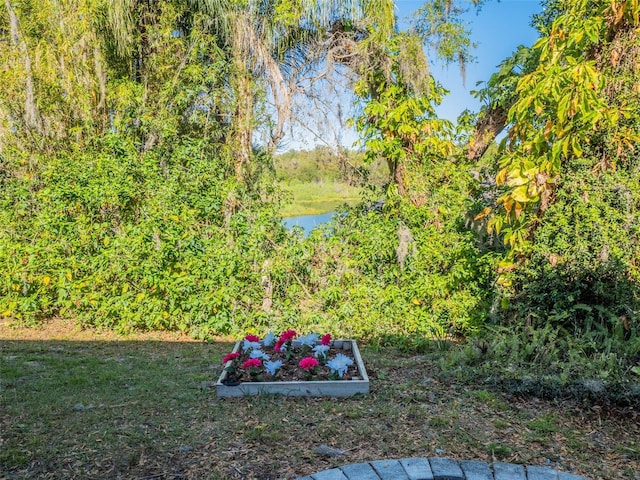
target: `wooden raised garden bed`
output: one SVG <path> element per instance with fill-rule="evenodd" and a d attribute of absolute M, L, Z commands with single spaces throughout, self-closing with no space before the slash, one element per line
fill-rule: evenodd
<path fill-rule="evenodd" d="M 369 393 L 369 379 L 357 345 L 354 340 L 333 340 L 331 347 L 340 350 L 353 357 L 354 362 L 357 369 L 357 374 L 352 376 L 348 379 L 334 380 L 263 381 L 245 382 L 231 385 L 226 382 L 228 373 L 227 369 L 223 371 L 215 385 L 218 397 L 237 397 L 264 394 L 276 394 L 288 396 L 308 396 L 317 397 L 321 396 L 336 397 L 348 397 L 358 394 L 364 394 Z M 240 341 L 235 344 L 233 352 L 239 352 L 241 347 Z"/>

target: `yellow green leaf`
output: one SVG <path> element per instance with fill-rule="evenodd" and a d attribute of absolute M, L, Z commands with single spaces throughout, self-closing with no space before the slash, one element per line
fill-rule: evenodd
<path fill-rule="evenodd" d="M 530 201 L 531 197 L 528 192 L 528 185 L 521 185 L 514 189 L 510 194 L 511 197 L 515 202 L 526 203 Z"/>
<path fill-rule="evenodd" d="M 492 210 L 491 207 L 486 207 L 481 211 L 483 212 L 478 213 L 474 218 L 474 220 L 478 220 L 482 219 L 488 215 Z"/>

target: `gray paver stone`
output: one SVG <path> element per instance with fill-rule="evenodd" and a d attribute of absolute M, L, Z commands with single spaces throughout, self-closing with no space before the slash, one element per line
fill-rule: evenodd
<path fill-rule="evenodd" d="M 343 474 L 350 480 L 379 480 L 379 477 L 369 463 L 359 463 L 357 464 L 353 464 L 341 467 Z"/>
<path fill-rule="evenodd" d="M 410 480 L 433 480 L 434 477 L 427 459 L 425 458 L 407 458 L 399 460 Z"/>
<path fill-rule="evenodd" d="M 452 459 L 432 457 L 428 459 L 424 458 L 406 458 L 399 460 L 380 460 L 368 463 L 352 464 L 319 472 L 312 475 L 298 478 L 297 480 L 588 480 L 587 478 L 574 474 L 558 472 L 550 467 L 536 466 L 530 466 L 524 467 L 517 464 L 498 462 L 493 463 L 493 475 L 490 468 L 485 462 L 477 461 L 457 461 Z"/>
<path fill-rule="evenodd" d="M 312 475 L 312 479 L 317 480 L 348 480 L 339 469 L 335 468 L 333 469 L 325 470 Z"/>
<path fill-rule="evenodd" d="M 584 477 L 567 473 L 559 473 L 559 480 L 588 480 Z"/>
<path fill-rule="evenodd" d="M 557 471 L 548 467 L 532 466 L 527 466 L 527 480 L 558 480 L 558 475 Z"/>
<path fill-rule="evenodd" d="M 527 480 L 526 477 L 524 468 L 520 465 L 500 462 L 494 462 L 493 467 L 495 480 Z"/>
<path fill-rule="evenodd" d="M 460 461 L 459 463 L 461 468 L 465 474 L 466 480 L 494 480 L 493 474 L 490 469 L 488 465 L 484 462 L 478 461 Z"/>
<path fill-rule="evenodd" d="M 457 461 L 452 459 L 433 457 L 429 459 L 432 472 L 433 472 L 435 480 L 465 480 L 464 474 L 461 469 Z"/>
<path fill-rule="evenodd" d="M 371 465 L 378 474 L 381 480 L 408 480 L 407 474 L 402 466 L 399 461 L 395 460 L 379 460 L 371 462 Z"/>

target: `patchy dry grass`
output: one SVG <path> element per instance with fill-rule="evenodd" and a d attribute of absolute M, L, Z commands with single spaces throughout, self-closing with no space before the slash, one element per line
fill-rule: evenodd
<path fill-rule="evenodd" d="M 557 404 L 535 398 L 522 398 L 446 379 L 436 367 L 438 353 L 420 356 L 363 348 L 363 354 L 372 382 L 371 395 L 346 400 L 263 397 L 218 400 L 210 385 L 220 372 L 220 358 L 231 349 L 231 342 L 200 343 L 164 332 L 122 338 L 110 333 L 79 331 L 66 322 L 55 322 L 40 330 L 14 330 L 0 323 L 0 475 L 10 479 L 117 478 L 134 479 L 288 479 L 343 464 L 378 459 L 438 455 L 454 458 L 550 465 L 559 470 L 578 473 L 592 479 L 638 479 L 640 468 L 640 431 L 638 412 L 599 405 Z M 315 453 L 313 448 L 323 444 L 345 451 L 345 456 L 330 458 Z"/>

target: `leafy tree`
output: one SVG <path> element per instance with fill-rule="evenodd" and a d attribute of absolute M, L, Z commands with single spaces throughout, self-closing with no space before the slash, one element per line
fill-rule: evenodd
<path fill-rule="evenodd" d="M 360 34 L 373 31 L 380 35 L 390 31 L 395 22 L 392 0 L 363 0 L 344 2 L 320 0 L 305 2 L 298 0 L 279 0 L 267 2 L 250 2 L 232 6 L 224 17 L 229 19 L 231 31 L 226 41 L 230 49 L 233 67 L 236 104 L 233 132 L 237 142 L 234 153 L 236 165 L 236 178 L 241 179 L 247 176 L 243 172 L 249 165 L 252 148 L 252 134 L 256 127 L 256 99 L 260 99 L 258 88 L 264 86 L 274 101 L 276 109 L 276 121 L 270 135 L 269 146 L 272 151 L 283 136 L 285 123 L 289 118 L 291 111 L 291 97 L 296 89 L 298 74 L 306 68 L 316 68 L 320 63 L 333 60 L 327 58 L 327 45 L 331 45 L 331 36 L 345 28 Z"/>
<path fill-rule="evenodd" d="M 571 175 L 570 166 L 573 159 L 590 158 L 596 170 L 604 170 L 629 164 L 635 143 L 639 141 L 632 112 L 637 110 L 637 96 L 628 75 L 632 72 L 619 63 L 619 55 L 633 55 L 632 43 L 638 16 L 632 2 L 615 3 L 578 1 L 564 5 L 564 10 L 554 19 L 533 48 L 535 57 L 539 57 L 537 68 L 518 80 L 516 89 L 518 98 L 509 111 L 508 121 L 511 125 L 500 162 L 501 168 L 496 177 L 497 184 L 506 188 L 499 200 L 503 213 L 495 216 L 489 225 L 504 233 L 505 242 L 513 246 L 523 244 L 552 202 L 558 183 L 564 175 Z"/>
<path fill-rule="evenodd" d="M 638 319 L 638 268 L 636 259 L 640 250 L 638 186 L 638 117 L 634 113 L 640 110 L 640 91 L 637 87 L 638 37 L 638 2 L 560 1 L 548 2 L 544 14 L 535 19 L 542 36 L 528 52 L 521 50 L 513 59 L 521 58 L 522 71 L 513 76 L 509 62 L 488 87 L 491 108 L 509 108 L 506 122 L 508 134 L 501 144 L 495 168 L 494 192 L 484 199 L 490 203 L 476 218 L 488 216 L 489 230 L 499 234 L 510 249 L 500 265 L 498 283 L 500 290 L 493 311 L 497 321 L 537 328 L 547 328 L 583 339 L 585 352 L 589 355 L 600 348 L 621 355 L 619 365 L 626 365 L 640 349 Z M 496 85 L 506 88 L 491 90 Z"/>
<path fill-rule="evenodd" d="M 437 118 L 435 108 L 442 100 L 447 91 L 437 83 L 429 72 L 429 63 L 421 45 L 426 44 L 435 52 L 438 59 L 447 62 L 458 61 L 463 77 L 466 63 L 471 58 L 469 34 L 461 20 L 461 15 L 465 10 L 462 3 L 435 0 L 427 2 L 416 14 L 416 26 L 411 32 L 396 32 L 385 38 L 376 37 L 362 43 L 362 50 L 367 60 L 353 61 L 360 76 L 354 91 L 363 104 L 362 113 L 355 123 L 363 137 L 368 157 L 371 161 L 377 157 L 385 158 L 389 166 L 391 180 L 400 195 L 408 195 L 406 169 L 413 163 L 419 163 L 430 157 L 446 158 L 454 153 L 455 130 L 450 122 Z"/>
<path fill-rule="evenodd" d="M 264 314 L 263 276 L 268 275 L 284 231 L 276 216 L 279 194 L 263 177 L 238 171 L 238 133 L 261 118 L 254 116 L 266 92 L 267 71 L 284 80 L 289 66 L 305 58 L 302 40 L 317 41 L 338 20 L 363 33 L 392 25 L 392 2 L 318 2 L 311 4 L 286 2 L 258 3 L 97 1 L 5 3 L 0 18 L 0 35 L 9 47 L 1 50 L 3 89 L 0 93 L 1 136 L 0 253 L 2 268 L 0 313 L 30 322 L 58 314 L 72 316 L 82 323 L 120 328 L 177 328 L 196 331 L 201 335 L 238 329 Z M 251 152 L 252 171 L 266 158 Z M 251 87 L 248 95 L 242 94 L 243 85 Z M 244 149 L 252 142 L 241 140 Z"/>

